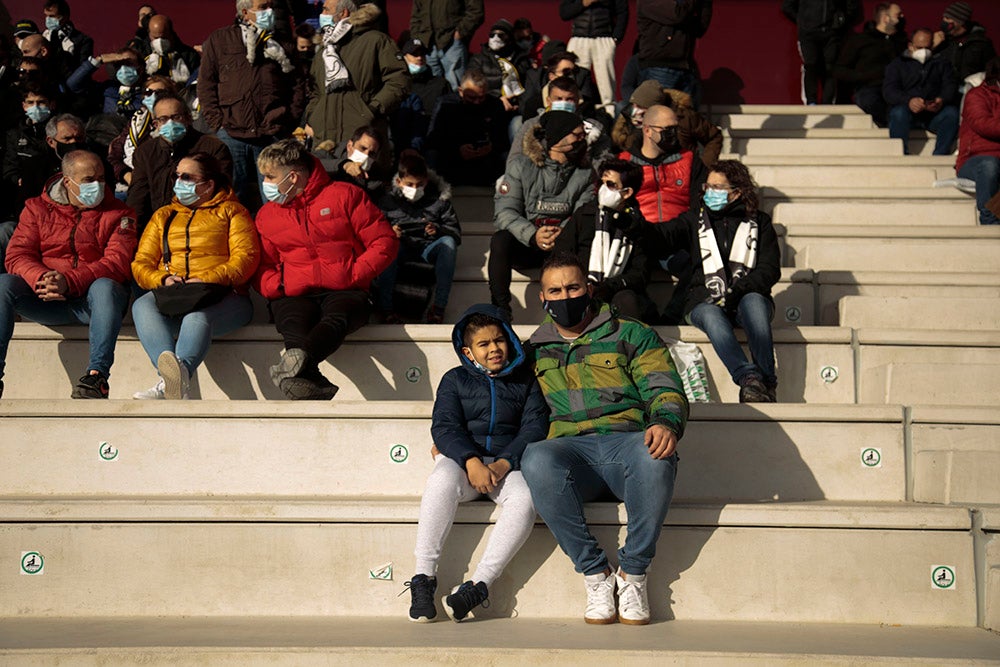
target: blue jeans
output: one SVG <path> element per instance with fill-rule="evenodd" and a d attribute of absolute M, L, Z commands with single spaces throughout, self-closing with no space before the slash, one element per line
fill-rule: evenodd
<path fill-rule="evenodd" d="M 265 146 L 240 140 L 229 135 L 225 128 L 220 128 L 215 135 L 225 143 L 231 154 L 233 165 L 233 187 L 239 201 L 255 215 L 261 204 L 267 201 L 262 191 L 263 177 L 258 171 L 256 165 L 259 155 Z M 257 184 L 257 192 L 254 191 L 254 180 Z"/>
<path fill-rule="evenodd" d="M 902 139 L 904 154 L 909 154 L 908 144 L 911 127 L 924 128 L 936 135 L 934 155 L 946 155 L 950 154 L 957 138 L 959 126 L 959 112 L 956 106 L 945 106 L 937 113 L 922 112 L 914 115 L 906 104 L 890 107 L 888 121 L 890 138 Z"/>
<path fill-rule="evenodd" d="M 24 318 L 46 326 L 54 326 L 72 324 L 89 324 L 90 355 L 86 372 L 95 370 L 108 377 L 114 361 L 114 349 L 128 303 L 129 293 L 125 286 L 107 278 L 99 278 L 92 283 L 84 296 L 68 299 L 64 301 L 43 301 L 36 296 L 32 287 L 19 276 L 11 274 L 0 274 L 0 377 L 2 377 L 9 344 L 13 334 L 15 315 L 19 314 Z"/>
<path fill-rule="evenodd" d="M 418 257 L 425 262 L 433 264 L 435 269 L 435 290 L 433 300 L 433 305 L 443 310 L 447 304 L 455 273 L 457 252 L 457 245 L 455 239 L 449 236 L 442 236 L 434 241 L 420 252 L 415 247 L 401 243 L 398 256 L 378 278 L 377 286 L 378 309 L 383 312 L 389 312 L 393 309 L 392 297 L 400 262 L 415 261 Z"/>
<path fill-rule="evenodd" d="M 7 221 L 0 224 L 0 274 L 5 273 L 5 255 L 6 249 L 12 237 L 17 225 L 17 221 Z"/>
<path fill-rule="evenodd" d="M 711 304 L 703 303 L 696 306 L 689 315 L 689 322 L 707 334 L 718 357 L 723 361 L 733 380 L 737 385 L 747 375 L 753 373 L 760 375 L 766 385 L 772 386 L 777 384 L 771 323 L 774 310 L 771 301 L 761 294 L 750 292 L 739 301 L 733 321 L 722 308 Z M 743 328 L 746 332 L 753 362 L 748 361 L 734 333 L 734 324 Z"/>
<path fill-rule="evenodd" d="M 573 562 L 577 572 L 587 575 L 603 572 L 609 565 L 606 555 L 588 528 L 584 514 L 584 503 L 598 499 L 609 491 L 624 503 L 628 519 L 626 542 L 618 551 L 620 568 L 627 574 L 640 575 L 645 573 L 655 553 L 657 541 L 672 498 L 677 469 L 677 454 L 662 460 L 653 459 L 644 443 L 644 431 L 556 438 L 529 444 L 522 458 L 522 473 L 529 486 L 536 509 L 549 527 L 562 549 Z"/>
<path fill-rule="evenodd" d="M 986 225 L 995 224 L 1000 224 L 1000 219 L 986 208 L 986 204 L 1000 189 L 1000 158 L 986 155 L 978 155 L 968 159 L 957 172 L 957 177 L 970 179 L 976 182 L 976 202 L 980 217 L 980 224 Z"/>
<path fill-rule="evenodd" d="M 443 50 L 434 45 L 426 55 L 426 63 L 434 75 L 444 77 L 455 92 L 458 90 L 467 65 L 468 55 L 466 45 L 460 40 L 453 40 L 447 49 Z"/>
<path fill-rule="evenodd" d="M 692 96 L 692 102 L 696 109 L 698 99 L 700 95 L 700 81 L 693 70 L 680 69 L 668 67 L 647 67 L 639 70 L 639 81 L 642 82 L 651 79 L 658 81 L 665 87 L 686 92 Z"/>
<path fill-rule="evenodd" d="M 248 296 L 234 293 L 228 295 L 220 302 L 182 316 L 164 316 L 156 307 L 154 293 L 148 292 L 133 302 L 132 316 L 140 342 L 155 368 L 160 354 L 165 351 L 173 351 L 191 373 L 203 362 L 213 337 L 223 336 L 248 324 L 252 318 L 253 312 L 252 302 Z"/>

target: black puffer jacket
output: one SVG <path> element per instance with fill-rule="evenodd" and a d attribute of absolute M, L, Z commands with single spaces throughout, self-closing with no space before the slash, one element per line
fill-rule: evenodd
<path fill-rule="evenodd" d="M 706 33 L 712 17 L 712 0 L 637 0 L 638 51 L 637 55 L 640 68 L 664 66 L 689 70 L 693 65 L 693 55 L 696 40 Z"/>
<path fill-rule="evenodd" d="M 532 69 L 528 55 L 514 45 L 509 45 L 499 52 L 495 52 L 484 42 L 480 53 L 472 55 L 467 66 L 467 70 L 480 70 L 487 78 L 489 94 L 499 97 L 502 96 L 503 70 L 499 62 L 500 57 L 506 60 L 513 65 L 517 72 L 519 81 L 524 88 L 526 73 Z"/>
<path fill-rule="evenodd" d="M 782 12 L 796 24 L 800 33 L 819 32 L 833 30 L 845 30 L 859 22 L 862 15 L 862 9 L 860 0 L 784 0 L 782 6 Z"/>
<path fill-rule="evenodd" d="M 914 98 L 933 99 L 941 97 L 945 105 L 958 104 L 958 86 L 953 69 L 942 56 L 933 56 L 923 64 L 911 57 L 908 51 L 901 56 L 894 60 L 886 69 L 883 85 L 883 96 L 890 106 L 904 105 Z"/>
<path fill-rule="evenodd" d="M 975 73 L 984 71 L 986 65 L 996 54 L 993 43 L 987 35 L 984 27 L 978 24 L 973 24 L 968 27 L 968 32 L 959 38 L 948 37 L 935 50 L 935 54 L 939 54 L 947 60 L 951 62 L 960 82 L 970 75 Z"/>
<path fill-rule="evenodd" d="M 549 428 L 549 410 L 530 365 L 525 363 L 525 354 L 520 342 L 501 310 L 488 304 L 471 306 L 453 328 L 452 341 L 462 365 L 447 372 L 440 382 L 433 407 L 431 434 L 439 451 L 462 466 L 470 458 L 488 456 L 507 459 L 515 470 L 519 468 L 521 454 L 528 443 L 545 439 Z M 501 321 L 509 343 L 508 356 L 510 363 L 494 377 L 477 368 L 462 352 L 464 328 L 469 318 L 477 313 L 487 315 Z"/>
<path fill-rule="evenodd" d="M 582 0 L 561 0 L 559 8 L 560 18 L 565 21 L 572 21 L 572 37 L 596 38 L 601 37 L 613 37 L 616 43 L 620 43 L 624 37 L 628 22 L 628 0 L 597 0 L 588 7 L 584 7 Z"/>
<path fill-rule="evenodd" d="M 890 35 L 877 30 L 873 22 L 868 22 L 860 33 L 851 35 L 847 40 L 834 66 L 833 73 L 838 80 L 850 83 L 858 87 L 880 84 L 884 77 L 887 65 L 906 49 L 907 38 L 904 32 L 897 32 Z"/>

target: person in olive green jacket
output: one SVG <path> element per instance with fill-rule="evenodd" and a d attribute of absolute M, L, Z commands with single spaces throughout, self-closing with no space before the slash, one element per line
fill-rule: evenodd
<path fill-rule="evenodd" d="M 357 128 L 368 124 L 375 128 L 383 145 L 388 145 L 388 115 L 396 109 L 409 92 L 410 79 L 405 62 L 399 55 L 399 47 L 385 34 L 373 28 L 381 12 L 376 6 L 368 4 L 359 7 L 351 0 L 327 0 L 320 18 L 320 41 L 311 71 L 314 90 L 306 111 L 307 131 L 317 145 L 327 140 L 339 144 L 349 138 Z"/>
<path fill-rule="evenodd" d="M 483 0 L 413 0 L 410 24 L 411 37 L 418 39 L 428 46 L 427 64 L 435 76 L 444 76 L 455 92 L 459 88 L 468 60 L 468 45 L 476 30 L 483 24 L 485 17 Z"/>

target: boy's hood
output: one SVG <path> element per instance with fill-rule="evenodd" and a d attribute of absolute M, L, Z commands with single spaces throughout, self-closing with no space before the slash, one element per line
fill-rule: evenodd
<path fill-rule="evenodd" d="M 452 340 L 455 351 L 464 367 L 476 373 L 483 373 L 461 352 L 464 346 L 463 335 L 466 323 L 473 315 L 480 314 L 489 316 L 501 322 L 510 344 L 511 359 L 507 366 L 494 377 L 502 377 L 510 374 L 523 363 L 525 356 L 523 348 L 509 321 L 506 312 L 499 308 L 490 304 L 476 304 L 467 309 L 457 322 L 452 333 Z"/>

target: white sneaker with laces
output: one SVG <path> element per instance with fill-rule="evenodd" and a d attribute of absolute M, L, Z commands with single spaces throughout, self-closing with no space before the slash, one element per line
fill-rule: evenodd
<path fill-rule="evenodd" d="M 162 377 L 154 386 L 146 390 L 138 391 L 133 394 L 133 399 L 140 400 L 162 400 L 165 398 L 164 387 L 164 382 Z"/>
<path fill-rule="evenodd" d="M 633 575 L 622 572 L 620 568 L 614 577 L 617 581 L 619 601 L 618 619 L 622 624 L 637 625 L 645 625 L 649 623 L 650 617 L 648 598 L 646 587 L 646 575 Z"/>
<path fill-rule="evenodd" d="M 587 592 L 587 605 L 585 615 L 585 622 L 589 624 L 611 624 L 616 622 L 615 592 L 616 578 L 614 574 L 599 573 L 585 576 L 585 585 Z"/>
<path fill-rule="evenodd" d="M 167 350 L 160 354 L 157 361 L 157 367 L 164 384 L 164 398 L 171 400 L 185 400 L 189 398 L 190 374 L 185 364 L 181 362 L 173 352 Z"/>

